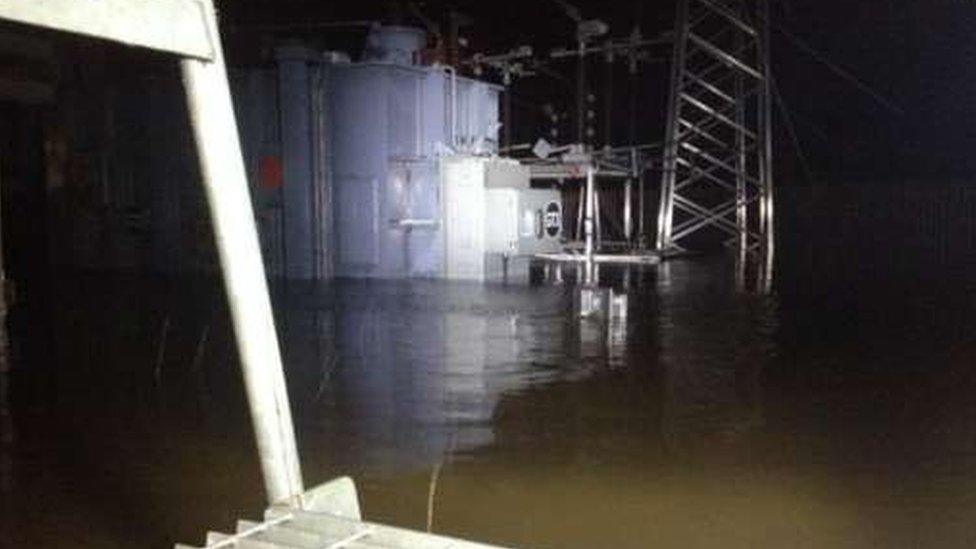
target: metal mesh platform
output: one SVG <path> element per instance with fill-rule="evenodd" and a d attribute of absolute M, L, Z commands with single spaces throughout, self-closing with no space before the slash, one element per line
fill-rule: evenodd
<path fill-rule="evenodd" d="M 275 505 L 266 510 L 263 522 L 239 520 L 235 533 L 209 532 L 204 547 L 210 549 L 236 548 L 249 549 L 334 549 L 381 548 L 462 549 L 488 549 L 492 546 L 394 527 L 362 521 L 354 483 L 348 478 L 339 478 L 308 492 L 302 496 L 302 510 L 286 505 Z M 196 546 L 177 544 L 176 549 L 192 549 Z"/>

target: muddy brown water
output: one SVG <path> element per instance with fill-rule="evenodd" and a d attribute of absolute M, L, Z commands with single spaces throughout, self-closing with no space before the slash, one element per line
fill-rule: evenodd
<path fill-rule="evenodd" d="M 725 260 L 682 260 L 629 275 L 630 314 L 625 325 L 580 321 L 572 317 L 572 285 L 487 286 L 433 282 L 340 282 L 328 287 L 280 292 L 275 296 L 306 483 L 310 486 L 342 474 L 355 477 L 368 519 L 413 528 L 425 528 L 432 469 L 439 467 L 433 514 L 433 531 L 499 544 L 535 547 L 967 547 L 976 543 L 976 355 L 974 291 L 965 281 L 875 283 L 810 272 L 780 273 L 774 295 L 737 291 Z M 14 372 L 0 377 L 0 547 L 166 547 L 177 541 L 200 544 L 207 529 L 230 529 L 237 518 L 256 518 L 265 505 L 236 359 L 218 288 L 211 283 L 81 275 L 57 280 L 44 298 L 20 304 L 12 319 Z"/>

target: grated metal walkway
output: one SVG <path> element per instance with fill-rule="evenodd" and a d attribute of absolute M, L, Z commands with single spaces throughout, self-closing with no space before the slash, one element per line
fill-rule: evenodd
<path fill-rule="evenodd" d="M 303 496 L 303 509 L 296 509 L 287 505 L 275 505 L 266 510 L 263 522 L 239 520 L 234 534 L 215 532 L 208 532 L 205 549 L 239 548 L 244 549 L 347 549 L 388 548 L 453 549 L 491 549 L 493 546 L 362 521 L 355 486 L 350 478 L 340 478 L 310 491 Z M 194 546 L 177 544 L 176 549 L 194 549 Z"/>

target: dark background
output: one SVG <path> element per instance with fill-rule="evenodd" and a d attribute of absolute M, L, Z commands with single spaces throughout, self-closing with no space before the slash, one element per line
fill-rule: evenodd
<path fill-rule="evenodd" d="M 976 6 L 969 2 L 945 0 L 874 0 L 869 2 L 776 0 L 771 1 L 773 70 L 812 173 L 805 174 L 781 111 L 776 111 L 776 149 L 778 184 L 828 183 L 849 177 L 940 177 L 969 175 L 976 167 L 972 157 L 976 108 L 969 99 L 976 90 L 976 34 Z M 416 25 L 420 24 L 403 2 L 322 2 L 303 0 L 228 0 L 220 2 L 230 55 L 237 62 L 256 62 L 265 48 L 282 39 L 300 37 L 328 47 L 357 51 L 366 30 L 314 27 L 335 22 L 369 20 Z M 452 9 L 470 16 L 474 23 L 462 32 L 472 45 L 466 52 L 500 53 L 520 44 L 532 45 L 538 58 L 545 59 L 550 49 L 573 46 L 574 24 L 556 2 L 545 0 L 481 2 L 467 1 L 416 3 L 430 20 L 443 21 Z M 569 80 L 542 75 L 515 83 L 516 141 L 531 141 L 541 133 L 538 106 L 552 101 L 560 111 L 571 112 L 574 62 L 556 60 L 546 65 Z M 576 0 L 583 17 L 604 19 L 610 25 L 612 37 L 625 38 L 638 24 L 646 38 L 672 29 L 674 1 L 607 2 Z M 671 51 L 666 46 L 652 49 L 652 56 L 661 62 L 644 66 L 638 86 L 639 138 L 650 141 L 661 138 L 668 85 L 667 60 Z M 627 143 L 629 84 L 624 63 L 618 63 L 614 81 L 613 142 Z M 602 93 L 606 76 L 599 61 L 590 86 Z M 859 84 L 841 76 L 829 64 L 851 75 Z M 801 49 L 804 43 L 816 53 Z"/>

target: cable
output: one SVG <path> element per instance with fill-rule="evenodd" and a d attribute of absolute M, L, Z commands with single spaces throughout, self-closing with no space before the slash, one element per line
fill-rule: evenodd
<path fill-rule="evenodd" d="M 807 157 L 804 153 L 791 116 L 785 101 L 779 91 L 772 74 L 769 75 L 772 93 L 780 111 L 784 118 L 788 132 L 807 179 L 808 183 L 813 184 L 814 180 Z"/>
<path fill-rule="evenodd" d="M 771 22 L 769 23 L 793 45 L 798 49 L 806 53 L 823 64 L 838 76 L 847 81 L 861 91 L 872 98 L 878 103 L 890 111 L 899 116 L 904 116 L 905 112 L 902 108 L 876 91 L 852 74 L 847 70 L 831 61 L 807 43 L 796 36 L 781 26 Z"/>

